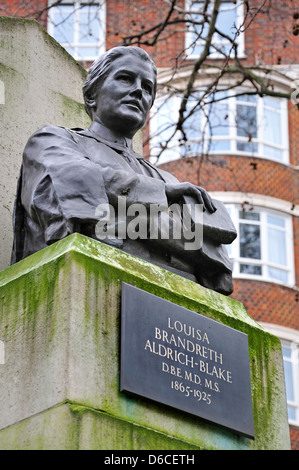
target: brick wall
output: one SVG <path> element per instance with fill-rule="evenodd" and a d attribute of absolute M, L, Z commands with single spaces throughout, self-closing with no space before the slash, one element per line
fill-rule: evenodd
<path fill-rule="evenodd" d="M 242 302 L 250 316 L 258 322 L 262 322 L 271 323 L 299 330 L 299 320 L 298 316 L 299 300 L 299 295 L 294 289 L 279 285 L 275 285 L 271 283 L 252 280 L 244 280 L 234 279 L 234 291 L 232 295 L 233 298 Z"/>
<path fill-rule="evenodd" d="M 299 429 L 292 426 L 290 426 L 290 433 L 291 445 L 292 445 L 291 449 L 294 450 L 299 450 Z"/>
<path fill-rule="evenodd" d="M 291 64 L 298 63 L 298 45 L 297 24 L 299 28 L 299 20 L 294 18 L 299 11 L 298 3 L 291 0 L 274 0 L 271 2 L 265 2 L 265 5 L 258 17 L 246 32 L 246 38 L 245 45 L 247 58 L 246 62 L 252 64 L 256 63 L 275 64 Z M 257 8 L 263 3 L 258 0 L 251 0 L 249 3 L 252 8 Z M 270 11 L 267 11 L 269 3 L 272 3 Z"/>
<path fill-rule="evenodd" d="M 0 9 L 0 15 L 5 16 L 11 16 L 28 18 L 32 18 L 38 20 L 43 26 L 45 29 L 47 26 L 47 20 L 48 0 L 33 0 L 29 2 L 28 0 L 6 0 L 1 2 Z"/>
<path fill-rule="evenodd" d="M 290 163 L 294 165 L 299 165 L 299 106 L 289 102 L 288 108 L 289 122 L 289 145 L 290 159 Z M 298 40 L 298 47 L 299 45 L 299 38 Z M 298 195 L 298 189 L 297 192 Z"/>
<path fill-rule="evenodd" d="M 223 156 L 210 156 L 203 160 L 200 158 L 187 158 L 174 161 L 161 165 L 162 168 L 175 174 L 180 181 L 187 181 L 204 186 L 206 190 L 215 191 L 239 191 L 262 194 L 274 197 L 288 201 L 292 204 L 299 204 L 299 194 L 296 186 L 298 173 L 295 169 L 288 166 L 265 159 L 239 156 Z"/>
<path fill-rule="evenodd" d="M 162 0 L 143 0 L 139 1 L 133 0 L 116 0 L 107 4 L 107 49 L 122 44 L 124 37 L 131 36 L 142 31 L 146 31 L 164 20 L 170 7 Z M 146 37 L 150 44 L 141 46 L 148 51 L 158 67 L 167 67 L 175 65 L 175 58 L 180 51 L 184 48 L 184 35 L 182 25 L 179 25 L 180 33 L 176 25 L 172 29 L 172 34 L 166 33 L 162 33 L 159 42 L 152 46 L 157 30 L 154 30 Z M 181 17 L 177 12 L 174 12 L 171 18 L 175 20 Z M 180 0 L 177 5 L 183 5 L 184 1 Z"/>

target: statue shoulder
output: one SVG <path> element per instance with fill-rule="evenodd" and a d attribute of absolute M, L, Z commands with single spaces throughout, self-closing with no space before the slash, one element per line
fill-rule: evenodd
<path fill-rule="evenodd" d="M 24 150 L 25 154 L 33 148 L 35 152 L 37 148 L 38 149 L 53 147 L 58 146 L 60 148 L 73 143 L 77 143 L 77 141 L 72 130 L 61 126 L 56 126 L 47 124 L 33 133 L 28 140 Z"/>
<path fill-rule="evenodd" d="M 50 158 L 59 156 L 61 157 L 77 153 L 81 153 L 82 151 L 73 133 L 68 128 L 46 124 L 46 125 L 34 132 L 28 140 L 23 152 L 23 162 L 29 164 L 34 161 L 41 160 L 45 161 L 45 158 L 49 159 Z"/>
<path fill-rule="evenodd" d="M 60 126 L 55 126 L 50 124 L 46 124 L 41 128 L 34 132 L 30 138 L 41 137 L 53 136 L 54 137 L 62 137 L 69 138 L 73 135 L 73 131 L 79 131 L 84 129 L 70 129 Z"/>

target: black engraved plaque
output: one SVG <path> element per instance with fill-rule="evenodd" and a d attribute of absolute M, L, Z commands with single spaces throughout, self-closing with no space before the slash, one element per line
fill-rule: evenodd
<path fill-rule="evenodd" d="M 204 316 L 127 284 L 122 283 L 121 335 L 121 365 L 120 390 L 149 399 L 216 423 L 247 437 L 254 438 L 254 434 L 248 344 L 247 335 Z"/>

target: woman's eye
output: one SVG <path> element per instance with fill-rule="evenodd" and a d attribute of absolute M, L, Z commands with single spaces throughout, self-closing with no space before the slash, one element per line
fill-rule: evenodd
<path fill-rule="evenodd" d="M 144 85 L 144 87 L 145 91 L 149 94 L 152 94 L 152 87 L 149 85 Z"/>
<path fill-rule="evenodd" d="M 128 75 L 123 75 L 119 76 L 119 78 L 120 80 L 125 82 L 126 83 L 132 83 L 132 78 Z"/>

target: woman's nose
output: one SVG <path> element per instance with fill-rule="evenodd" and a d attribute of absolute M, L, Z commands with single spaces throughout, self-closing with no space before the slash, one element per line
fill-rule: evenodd
<path fill-rule="evenodd" d="M 130 94 L 138 97 L 139 98 L 143 97 L 142 96 L 142 88 L 141 81 L 137 80 L 134 82 L 134 86 L 133 86 Z"/>

